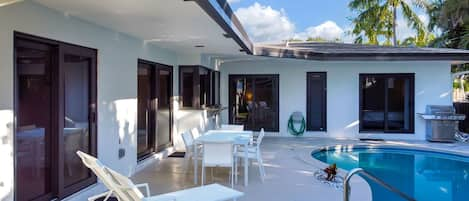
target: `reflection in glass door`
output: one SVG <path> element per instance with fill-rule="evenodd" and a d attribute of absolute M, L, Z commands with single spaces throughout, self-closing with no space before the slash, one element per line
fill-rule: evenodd
<path fill-rule="evenodd" d="M 88 153 L 93 153 L 92 145 L 95 141 L 90 133 L 94 133 L 95 109 L 94 100 L 96 99 L 95 90 L 90 86 L 95 86 L 96 80 L 93 73 L 95 62 L 94 51 L 75 46 L 63 45 L 60 50 L 60 70 L 63 76 L 63 86 L 61 86 L 63 93 L 62 97 L 63 107 L 59 110 L 63 120 L 63 132 L 60 137 L 62 142 L 62 152 L 63 162 L 62 173 L 63 177 L 64 193 L 73 192 L 79 189 L 80 183 L 90 183 L 94 177 L 87 167 L 83 165 L 76 153 L 77 149 Z"/>
<path fill-rule="evenodd" d="M 157 108 L 156 112 L 157 144 L 157 150 L 163 149 L 171 145 L 172 139 L 171 135 L 172 115 L 171 104 L 172 90 L 172 68 L 170 67 L 159 64 L 157 65 L 158 77 L 157 83 L 158 85 Z"/>
<path fill-rule="evenodd" d="M 279 79 L 278 75 L 230 75 L 229 80 L 230 86 L 229 91 L 230 89 L 229 105 L 231 106 L 230 111 L 230 123 L 244 125 L 247 130 L 258 130 L 263 128 L 267 131 L 273 131 L 277 132 L 279 128 L 279 115 L 278 111 L 279 97 L 278 85 Z"/>
<path fill-rule="evenodd" d="M 141 158 L 149 153 L 153 152 L 154 144 L 154 130 L 152 125 L 153 114 L 152 101 L 155 95 L 154 93 L 155 89 L 154 68 L 150 65 L 139 61 L 138 68 L 138 96 L 137 100 L 138 104 L 137 119 L 137 152 L 138 158 Z"/>
<path fill-rule="evenodd" d="M 30 200 L 42 200 L 61 199 L 91 184 L 96 182 L 96 177 L 84 166 L 76 155 L 76 151 L 80 150 L 96 156 L 96 50 L 72 45 L 22 34 L 15 33 L 15 65 L 16 69 L 15 84 L 15 109 L 16 121 L 15 144 L 15 197 L 17 201 Z"/>
<path fill-rule="evenodd" d="M 17 92 L 16 96 L 17 112 L 17 126 L 15 138 L 16 140 L 16 187 L 17 195 L 16 199 L 20 201 L 38 199 L 42 198 L 46 199 L 51 198 L 52 189 L 51 184 L 53 175 L 51 170 L 52 146 L 51 138 L 56 135 L 52 119 L 53 113 L 52 108 L 54 104 L 52 97 L 54 85 L 53 81 L 53 77 L 54 64 L 52 55 L 56 49 L 50 45 L 22 40 L 17 40 L 15 45 L 17 76 Z"/>
<path fill-rule="evenodd" d="M 138 69 L 138 116 L 137 123 L 138 127 L 137 144 L 138 158 L 143 159 L 150 154 L 163 149 L 171 145 L 172 140 L 171 136 L 172 114 L 171 106 L 172 88 L 172 67 L 148 61 L 139 60 Z"/>

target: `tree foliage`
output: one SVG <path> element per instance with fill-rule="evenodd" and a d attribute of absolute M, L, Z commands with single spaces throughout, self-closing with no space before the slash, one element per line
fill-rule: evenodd
<path fill-rule="evenodd" d="M 398 45 L 396 28 L 397 26 L 397 19 L 398 9 L 400 9 L 403 17 L 406 21 L 408 26 L 415 30 L 417 35 L 405 41 L 408 42 L 415 42 L 415 45 L 419 45 L 419 46 L 428 40 L 427 30 L 424 24 L 412 8 L 414 6 L 422 7 L 422 8 L 427 6 L 427 2 L 424 0 L 412 0 L 410 5 L 407 0 L 352 0 L 349 4 L 349 8 L 358 14 L 352 21 L 354 27 L 351 33 L 356 36 L 354 43 L 379 44 L 379 37 L 385 37 L 384 45 Z"/>
<path fill-rule="evenodd" d="M 433 0 L 427 7 L 427 12 L 430 18 L 429 29 L 435 31 L 441 31 L 441 35 L 434 40 L 430 46 L 439 47 L 469 49 L 469 0 Z"/>

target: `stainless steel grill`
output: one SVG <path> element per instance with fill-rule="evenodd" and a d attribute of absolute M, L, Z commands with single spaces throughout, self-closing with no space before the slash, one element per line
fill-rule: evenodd
<path fill-rule="evenodd" d="M 453 106 L 431 105 L 427 105 L 425 114 L 419 114 L 422 118 L 426 120 L 426 140 L 434 142 L 455 142 L 455 136 L 458 131 L 458 122 L 465 119 L 465 115 L 461 114 L 457 114 Z"/>

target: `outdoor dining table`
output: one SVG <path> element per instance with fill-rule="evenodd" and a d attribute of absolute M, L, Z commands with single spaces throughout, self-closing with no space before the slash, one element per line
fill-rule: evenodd
<path fill-rule="evenodd" d="M 211 142 L 230 142 L 235 145 L 239 145 L 244 146 L 245 157 L 244 158 L 244 185 L 247 186 L 248 184 L 248 146 L 250 142 L 253 135 L 253 131 L 244 131 L 222 130 L 209 130 L 199 137 L 194 140 L 195 145 L 194 148 L 194 155 L 197 157 L 198 153 L 197 145 L 202 145 L 206 142 L 210 143 Z M 198 172 L 198 160 L 194 160 L 194 183 L 197 184 Z"/>

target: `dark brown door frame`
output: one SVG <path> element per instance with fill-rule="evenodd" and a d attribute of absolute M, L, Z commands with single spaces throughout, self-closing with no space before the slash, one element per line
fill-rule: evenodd
<path fill-rule="evenodd" d="M 97 180 L 95 175 L 91 173 L 91 177 L 65 188 L 64 183 L 63 169 L 64 163 L 63 153 L 64 103 L 64 90 L 63 86 L 64 80 L 63 69 L 59 68 L 63 63 L 63 54 L 72 50 L 72 54 L 82 54 L 91 58 L 90 85 L 90 111 L 89 116 L 91 123 L 89 127 L 91 140 L 90 145 L 91 155 L 97 156 L 97 66 L 97 50 L 95 49 L 54 40 L 32 35 L 20 32 L 14 31 L 14 49 L 20 39 L 22 40 L 45 44 L 54 47 L 53 61 L 51 70 L 52 78 L 52 104 L 57 106 L 56 110 L 52 112 L 51 120 L 53 129 L 51 129 L 51 157 L 59 160 L 51 160 L 51 192 L 34 200 L 36 201 L 49 200 L 55 198 L 62 199 L 92 184 L 96 183 Z M 18 99 L 17 60 L 16 50 L 14 50 L 14 66 L 14 113 L 18 115 Z M 14 163 L 15 189 L 18 189 L 16 185 L 17 165 L 16 155 L 17 151 L 16 140 L 16 132 L 18 124 L 15 118 L 14 123 L 15 128 L 13 137 L 14 143 Z M 16 199 L 18 191 L 14 191 L 14 196 Z M 73 52 L 74 49 L 78 52 Z"/>
<path fill-rule="evenodd" d="M 172 136 L 173 132 L 172 126 L 173 122 L 173 110 L 172 112 L 173 107 L 172 103 L 173 91 L 173 67 L 169 65 L 154 62 L 142 59 L 138 59 L 138 64 L 142 63 L 150 66 L 151 68 L 150 70 L 152 78 L 152 86 L 150 87 L 152 92 L 151 98 L 150 119 L 150 125 L 147 125 L 151 128 L 150 131 L 152 142 L 153 140 L 152 146 L 149 151 L 140 156 L 138 156 L 139 160 L 143 160 L 155 152 L 158 152 L 168 147 L 172 146 L 173 142 Z M 157 117 L 157 113 L 158 109 L 157 100 L 159 97 L 160 91 L 159 84 L 160 82 L 159 73 L 162 69 L 170 72 L 170 92 L 169 96 L 170 100 L 169 108 L 170 114 L 169 121 L 169 125 L 170 133 L 169 131 L 170 138 L 170 142 L 166 144 L 162 145 L 158 147 L 158 142 L 156 142 L 158 133 L 157 132 L 157 128 L 156 121 L 158 121 Z"/>
<path fill-rule="evenodd" d="M 307 75 L 307 96 L 306 101 L 307 105 L 306 118 L 307 125 L 306 126 L 307 131 L 327 131 L 327 73 L 325 72 L 308 72 Z M 321 128 L 313 128 L 310 124 L 310 119 L 312 118 L 312 114 L 310 114 L 310 110 L 312 106 L 310 103 L 312 98 L 313 98 L 314 94 L 311 94 L 309 80 L 310 82 L 310 77 L 316 75 L 323 77 L 323 87 L 324 85 L 323 96 L 322 115 L 322 124 Z"/>

